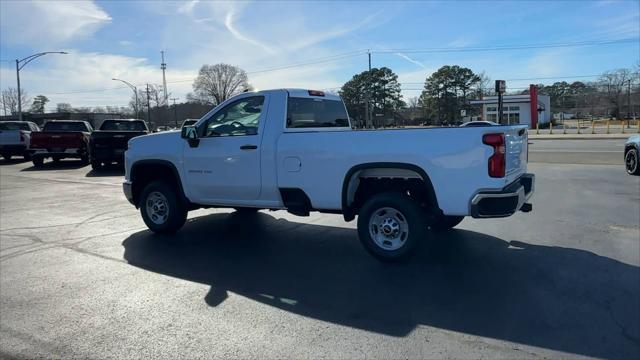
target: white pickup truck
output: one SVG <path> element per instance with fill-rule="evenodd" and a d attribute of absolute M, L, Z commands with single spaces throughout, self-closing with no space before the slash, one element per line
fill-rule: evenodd
<path fill-rule="evenodd" d="M 125 179 L 123 190 L 128 200 L 139 209 L 146 225 L 155 233 L 173 233 L 183 226 L 189 210 L 206 207 L 232 208 L 247 213 L 261 209 L 285 210 L 302 217 L 313 211 L 342 214 L 346 222 L 358 218 L 358 234 L 365 248 L 376 257 L 387 262 L 407 258 L 415 244 L 432 232 L 455 227 L 466 216 L 477 218 L 507 217 L 518 211 L 530 211 L 532 207 L 527 201 L 534 192 L 534 175 L 527 173 L 527 126 L 517 126 L 376 130 L 352 130 L 344 104 L 338 96 L 318 91 L 295 89 L 280 89 L 241 94 L 220 104 L 191 126 L 184 126 L 181 132 L 167 132 L 137 137 L 130 140 L 125 155 Z"/>
<path fill-rule="evenodd" d="M 0 123 L 0 155 L 6 160 L 10 160 L 12 156 L 22 156 L 26 160 L 30 159 L 29 149 L 30 145 L 31 133 L 41 131 L 35 123 L 26 121 L 4 121 Z"/>

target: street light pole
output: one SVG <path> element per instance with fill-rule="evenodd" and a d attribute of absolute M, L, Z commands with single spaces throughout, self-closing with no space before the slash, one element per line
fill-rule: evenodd
<path fill-rule="evenodd" d="M 117 81 L 119 81 L 125 84 L 131 88 L 134 93 L 135 99 L 135 117 L 138 118 L 139 111 L 138 109 L 139 105 L 138 100 L 138 96 L 137 87 L 133 85 L 126 81 L 120 79 L 114 78 L 112 78 L 112 80 Z"/>
<path fill-rule="evenodd" d="M 22 114 L 21 97 L 20 74 L 20 70 L 30 62 L 35 59 L 41 56 L 48 54 L 67 54 L 67 52 L 40 52 L 42 53 L 37 53 L 24 58 L 20 60 L 16 59 L 16 70 L 17 86 L 18 96 L 17 100 L 18 106 L 18 114 L 19 122 L 23 120 Z"/>

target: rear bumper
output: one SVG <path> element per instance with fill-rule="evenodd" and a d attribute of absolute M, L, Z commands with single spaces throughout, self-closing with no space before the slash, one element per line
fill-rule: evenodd
<path fill-rule="evenodd" d="M 132 183 L 130 181 L 126 181 L 124 182 L 123 183 L 123 190 L 124 194 L 127 199 L 131 204 L 135 205 L 133 197 L 132 187 Z"/>
<path fill-rule="evenodd" d="M 24 144 L 12 144 L 8 145 L 0 145 L 0 152 L 4 154 L 18 155 L 22 155 L 26 153 L 27 153 L 27 146 Z"/>
<path fill-rule="evenodd" d="M 470 215 L 475 218 L 488 218 L 507 217 L 512 215 L 519 210 L 530 211 L 530 205 L 523 207 L 534 193 L 535 185 L 535 174 L 524 174 L 514 182 L 499 191 L 482 191 L 476 194 L 472 199 L 470 205 Z"/>
<path fill-rule="evenodd" d="M 32 156 L 41 157 L 50 157 L 54 156 L 62 158 L 81 158 L 86 156 L 86 148 L 69 148 L 56 150 L 50 149 L 42 149 L 38 148 L 36 149 L 31 149 L 30 152 Z"/>
<path fill-rule="evenodd" d="M 124 162 L 124 153 L 126 149 L 115 148 L 93 147 L 91 154 L 92 159 L 96 161 L 117 161 Z"/>

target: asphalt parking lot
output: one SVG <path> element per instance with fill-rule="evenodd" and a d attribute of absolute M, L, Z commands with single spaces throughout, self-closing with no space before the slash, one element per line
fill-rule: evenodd
<path fill-rule="evenodd" d="M 628 176 L 621 165 L 573 164 L 569 157 L 565 163 L 532 162 L 528 167 L 538 176 L 532 212 L 503 219 L 481 220 L 465 219 L 457 229 L 431 238 L 406 265 L 379 264 L 360 247 L 353 222 L 345 223 L 339 215 L 317 214 L 304 218 L 281 212 L 263 211 L 255 217 L 243 217 L 229 210 L 199 210 L 191 213 L 185 227 L 174 237 L 159 237 L 148 232 L 135 208 L 126 201 L 120 188 L 122 173 L 117 169 L 97 173 L 72 161 L 35 170 L 29 162 L 0 163 L 0 356 L 22 358 L 45 357 L 122 358 L 486 358 L 582 357 L 640 359 L 640 177 Z"/>

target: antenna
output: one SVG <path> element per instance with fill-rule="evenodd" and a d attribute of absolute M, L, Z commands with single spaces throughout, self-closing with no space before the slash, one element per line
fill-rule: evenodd
<path fill-rule="evenodd" d="M 161 65 L 163 80 L 163 87 L 164 103 L 168 105 L 168 96 L 166 79 L 165 72 L 166 68 L 166 64 L 164 58 L 164 51 L 161 51 L 162 61 Z"/>

